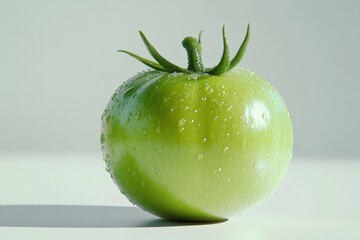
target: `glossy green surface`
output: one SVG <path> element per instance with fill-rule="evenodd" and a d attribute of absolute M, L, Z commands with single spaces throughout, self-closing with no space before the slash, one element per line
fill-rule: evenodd
<path fill-rule="evenodd" d="M 148 211 L 167 219 L 190 221 L 214 221 L 224 219 L 253 206 L 263 200 L 278 186 L 286 171 L 291 157 L 293 140 L 291 121 L 285 104 L 275 89 L 262 78 L 246 69 L 236 68 L 220 76 L 204 74 L 169 73 L 158 71 L 142 72 L 126 82 L 114 93 L 102 116 L 102 127 L 101 142 L 107 169 L 115 182 L 130 201 Z"/>

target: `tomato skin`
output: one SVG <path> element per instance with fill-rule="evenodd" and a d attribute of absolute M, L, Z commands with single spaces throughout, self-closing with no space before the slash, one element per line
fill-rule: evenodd
<path fill-rule="evenodd" d="M 130 201 L 146 210 L 166 219 L 189 221 L 213 221 L 226 219 L 255 205 L 263 200 L 278 186 L 286 171 L 291 157 L 293 140 L 291 120 L 284 102 L 275 89 L 267 82 L 256 74 L 246 69 L 236 68 L 220 76 L 205 74 L 169 73 L 153 70 L 140 73 L 126 82 L 116 91 L 106 108 L 102 117 L 101 143 L 107 168 L 114 181 Z"/>

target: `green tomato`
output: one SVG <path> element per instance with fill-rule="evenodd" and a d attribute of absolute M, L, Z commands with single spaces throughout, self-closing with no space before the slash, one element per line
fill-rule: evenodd
<path fill-rule="evenodd" d="M 267 82 L 256 74 L 243 68 L 235 68 L 215 75 L 202 72 L 190 72 L 154 70 L 142 72 L 130 79 L 117 89 L 106 108 L 102 117 L 102 127 L 101 142 L 107 169 L 116 184 L 131 202 L 152 213 L 166 219 L 185 221 L 213 221 L 224 220 L 257 204 L 265 198 L 278 186 L 288 167 L 291 156 L 293 139 L 291 121 L 284 102 L 276 90 Z"/>

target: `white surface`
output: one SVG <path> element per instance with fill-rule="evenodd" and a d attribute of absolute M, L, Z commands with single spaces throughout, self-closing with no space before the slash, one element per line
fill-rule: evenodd
<path fill-rule="evenodd" d="M 360 161 L 341 159 L 334 160 L 318 159 L 296 159 L 292 161 L 288 174 L 279 188 L 271 197 L 254 209 L 223 223 L 198 225 L 189 225 L 163 221 L 132 206 L 112 182 L 104 168 L 100 153 L 95 154 L 73 155 L 0 154 L 0 239 L 68 239 L 183 239 L 330 239 L 360 239 L 360 196 L 358 185 L 360 181 Z"/>

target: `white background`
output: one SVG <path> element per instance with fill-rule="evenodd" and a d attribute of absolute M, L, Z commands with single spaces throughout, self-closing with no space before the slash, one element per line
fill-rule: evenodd
<path fill-rule="evenodd" d="M 170 235 L 175 239 L 359 239 L 359 177 L 360 93 L 359 65 L 360 47 L 360 28 L 359 1 L 295 1 L 183 0 L 179 1 L 71 0 L 54 1 L 38 0 L 0 0 L 0 239 L 7 239 L 139 239 L 168 239 Z M 263 76 L 278 89 L 287 104 L 294 125 L 294 157 L 284 181 L 271 197 L 255 209 L 221 224 L 190 226 L 162 226 L 145 227 L 140 224 L 145 220 L 154 221 L 154 217 L 132 206 L 112 182 L 101 159 L 100 144 L 100 117 L 113 92 L 126 80 L 146 67 L 128 56 L 115 52 L 119 49 L 127 49 L 145 57 L 149 56 L 137 32 L 142 30 L 163 55 L 179 65 L 186 66 L 186 54 L 181 45 L 182 38 L 189 35 L 196 36 L 203 29 L 203 57 L 206 67 L 218 63 L 222 52 L 221 25 L 226 24 L 231 53 L 235 53 L 243 39 L 248 21 L 252 23 L 252 33 L 249 46 L 241 65 Z"/>
<path fill-rule="evenodd" d="M 216 64 L 220 58 L 222 49 L 221 36 L 221 25 L 226 24 L 231 53 L 235 53 L 243 38 L 248 21 L 252 23 L 252 34 L 248 50 L 241 64 L 263 76 L 276 87 L 286 101 L 293 121 L 294 131 L 294 157 L 360 157 L 358 149 L 360 130 L 359 90 L 360 20 L 358 1 L 216 1 L 194 0 L 168 1 L 110 1 L 48 1 L 42 0 L 26 1 L 0 0 L 0 152 L 80 152 L 99 151 L 100 116 L 111 95 L 121 83 L 146 67 L 124 54 L 116 53 L 117 49 L 128 49 L 146 57 L 149 56 L 137 32 L 142 29 L 162 54 L 179 65 L 186 66 L 186 54 L 181 45 L 182 38 L 189 35 L 195 36 L 203 29 L 203 60 L 208 67 Z"/>

